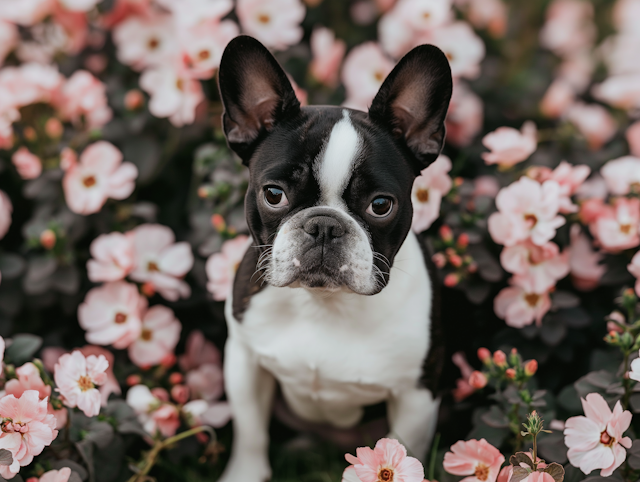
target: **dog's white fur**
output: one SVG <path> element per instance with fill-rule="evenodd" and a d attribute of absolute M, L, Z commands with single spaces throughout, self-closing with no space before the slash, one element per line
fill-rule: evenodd
<path fill-rule="evenodd" d="M 234 440 L 230 462 L 220 482 L 261 482 L 271 477 L 268 456 L 268 426 L 275 383 L 277 379 L 290 408 L 299 416 L 310 421 L 331 423 L 340 427 L 352 426 L 360 420 L 363 406 L 387 400 L 391 435 L 407 446 L 410 452 L 419 457 L 425 454 L 434 431 L 439 403 L 428 390 L 418 386 L 422 366 L 430 345 L 431 284 L 417 238 L 411 232 L 397 254 L 388 285 L 377 295 L 365 296 L 344 292 L 325 293 L 306 289 L 268 286 L 253 297 L 241 323 L 234 319 L 231 299 L 227 299 L 226 312 L 229 335 L 226 347 L 225 374 L 227 395 L 234 414 Z"/>

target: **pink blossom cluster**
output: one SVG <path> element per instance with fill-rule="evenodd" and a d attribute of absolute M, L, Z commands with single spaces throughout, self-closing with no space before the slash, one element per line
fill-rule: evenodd
<path fill-rule="evenodd" d="M 134 410 L 145 431 L 151 436 L 169 437 L 174 435 L 183 421 L 189 426 L 194 427 L 205 425 L 216 427 L 224 426 L 231 418 L 230 408 L 227 402 L 219 401 L 223 391 L 223 379 L 220 353 L 214 345 L 205 339 L 201 332 L 194 330 L 187 339 L 186 353 L 179 358 L 180 372 L 175 372 L 168 377 L 171 387 L 169 391 L 161 387 L 150 388 L 146 385 L 140 383 L 139 377 L 134 376 L 131 381 L 133 385 L 128 391 L 126 397 L 127 402 Z M 187 373 L 184 377 L 181 372 Z"/>

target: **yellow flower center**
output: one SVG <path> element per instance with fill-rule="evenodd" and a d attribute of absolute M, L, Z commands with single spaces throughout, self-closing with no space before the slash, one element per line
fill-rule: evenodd
<path fill-rule="evenodd" d="M 481 481 L 485 481 L 488 479 L 489 475 L 489 467 L 486 465 L 481 463 L 476 466 L 475 473 L 476 478 Z"/>
<path fill-rule="evenodd" d="M 80 389 L 83 392 L 94 388 L 95 387 L 92 381 L 89 376 L 84 375 L 79 378 L 77 382 Z"/>
<path fill-rule="evenodd" d="M 127 315 L 123 313 L 117 313 L 115 316 L 114 320 L 116 324 L 122 324 L 126 322 L 127 320 Z"/>
<path fill-rule="evenodd" d="M 532 308 L 536 306 L 541 296 L 535 293 L 529 293 L 524 296 L 525 301 L 530 305 L 528 306 L 532 307 Z"/>
<path fill-rule="evenodd" d="M 89 188 L 95 185 L 97 182 L 94 176 L 92 175 L 84 178 L 83 181 L 82 181 L 85 187 Z"/>
<path fill-rule="evenodd" d="M 394 473 L 393 469 L 384 467 L 386 468 L 380 468 L 378 475 L 378 480 L 375 482 L 392 482 L 394 479 Z"/>
<path fill-rule="evenodd" d="M 423 203 L 427 203 L 429 200 L 429 190 L 427 189 L 421 188 L 416 192 L 416 196 L 419 202 Z"/>

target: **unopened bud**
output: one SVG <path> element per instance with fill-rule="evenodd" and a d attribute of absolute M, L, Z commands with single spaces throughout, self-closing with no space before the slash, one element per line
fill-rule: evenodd
<path fill-rule="evenodd" d="M 515 379 L 516 377 L 516 370 L 513 368 L 508 368 L 505 372 L 506 377 L 509 379 Z"/>
<path fill-rule="evenodd" d="M 226 224 L 225 220 L 223 216 L 219 214 L 214 214 L 211 218 L 211 222 L 213 226 L 217 231 L 221 232 L 226 230 Z"/>
<path fill-rule="evenodd" d="M 159 399 L 160 401 L 165 402 L 169 402 L 169 393 L 164 388 L 158 387 L 156 387 L 151 389 L 151 391 L 152 395 Z"/>
<path fill-rule="evenodd" d="M 125 108 L 132 111 L 141 108 L 144 104 L 144 95 L 139 89 L 133 89 L 128 91 L 125 95 L 124 102 Z"/>
<path fill-rule="evenodd" d="M 437 268 L 441 269 L 442 268 L 446 265 L 446 258 L 444 254 L 440 252 L 436 252 L 432 257 L 432 261 L 433 261 Z"/>
<path fill-rule="evenodd" d="M 482 347 L 478 349 L 477 354 L 478 357 L 480 361 L 486 364 L 491 362 L 491 352 L 486 348 Z"/>
<path fill-rule="evenodd" d="M 34 128 L 30 126 L 28 126 L 23 129 L 23 132 L 25 139 L 31 142 L 35 141 L 37 138 L 37 134 Z"/>
<path fill-rule="evenodd" d="M 610 321 L 608 321 L 606 326 L 608 332 L 616 332 L 620 334 L 624 332 L 623 328 L 619 326 L 616 322 Z"/>
<path fill-rule="evenodd" d="M 184 385 L 174 385 L 171 390 L 171 396 L 174 401 L 179 404 L 185 404 L 189 399 L 189 388 Z"/>
<path fill-rule="evenodd" d="M 626 348 L 630 348 L 634 343 L 635 339 L 634 338 L 629 332 L 624 332 L 620 337 L 620 342 L 622 346 Z"/>
<path fill-rule="evenodd" d="M 208 186 L 200 186 L 197 191 L 197 193 L 198 197 L 202 199 L 206 199 L 210 196 L 211 190 Z"/>
<path fill-rule="evenodd" d="M 126 379 L 126 382 L 127 386 L 133 386 L 137 385 L 141 383 L 141 378 L 140 376 L 136 374 L 131 374 L 133 375 L 129 375 Z"/>
<path fill-rule="evenodd" d="M 469 273 L 475 273 L 477 270 L 477 265 L 475 262 L 471 262 L 468 267 L 467 269 Z"/>
<path fill-rule="evenodd" d="M 150 298 L 154 296 L 156 292 L 156 290 L 155 285 L 151 282 L 146 282 L 141 286 L 141 291 L 146 297 Z"/>
<path fill-rule="evenodd" d="M 536 373 L 538 368 L 538 364 L 537 360 L 533 359 L 526 362 L 524 367 L 525 373 L 528 376 L 532 376 Z"/>
<path fill-rule="evenodd" d="M 459 278 L 457 274 L 453 273 L 450 273 L 445 276 L 444 281 L 444 285 L 447 287 L 455 287 L 458 283 L 459 282 Z"/>
<path fill-rule="evenodd" d="M 173 385 L 179 384 L 183 382 L 184 378 L 182 374 L 178 372 L 173 372 L 169 377 L 169 382 Z"/>
<path fill-rule="evenodd" d="M 506 366 L 507 359 L 506 354 L 502 351 L 501 350 L 497 350 L 493 355 L 493 360 L 495 364 L 499 367 L 503 367 Z"/>
<path fill-rule="evenodd" d="M 55 246 L 56 242 L 56 235 L 54 231 L 50 229 L 46 229 L 41 233 L 40 238 L 40 243 L 45 249 L 50 250 Z"/>
<path fill-rule="evenodd" d="M 474 371 L 470 376 L 468 382 L 473 388 L 477 389 L 481 389 L 486 386 L 488 382 L 487 378 L 485 374 L 479 371 Z"/>
<path fill-rule="evenodd" d="M 458 248 L 461 249 L 466 249 L 469 243 L 469 236 L 467 233 L 463 233 L 458 237 L 457 244 Z"/>
<path fill-rule="evenodd" d="M 177 360 L 177 358 L 174 353 L 168 353 L 160 362 L 161 366 L 168 369 L 174 366 Z"/>
<path fill-rule="evenodd" d="M 459 255 L 455 254 L 449 257 L 449 261 L 454 267 L 458 268 L 463 265 L 461 264 L 463 263 L 462 259 Z"/>
<path fill-rule="evenodd" d="M 442 225 L 439 230 L 440 238 L 441 236 L 442 240 L 448 243 L 452 241 L 453 239 L 453 233 L 450 227 L 446 225 Z"/>
<path fill-rule="evenodd" d="M 53 139 L 58 139 L 63 135 L 64 129 L 63 125 L 59 119 L 52 117 L 47 120 L 45 124 L 45 131 L 48 136 Z"/>

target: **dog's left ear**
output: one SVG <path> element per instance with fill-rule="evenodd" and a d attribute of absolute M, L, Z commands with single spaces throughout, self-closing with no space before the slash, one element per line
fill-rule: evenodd
<path fill-rule="evenodd" d="M 396 138 L 411 150 L 419 162 L 421 169 L 433 162 L 441 151 L 445 136 L 444 122 L 452 92 L 452 78 L 449 63 L 444 53 L 434 45 L 423 45 L 413 49 L 403 57 L 383 83 L 369 110 L 369 116 L 375 122 L 389 129 Z"/>

